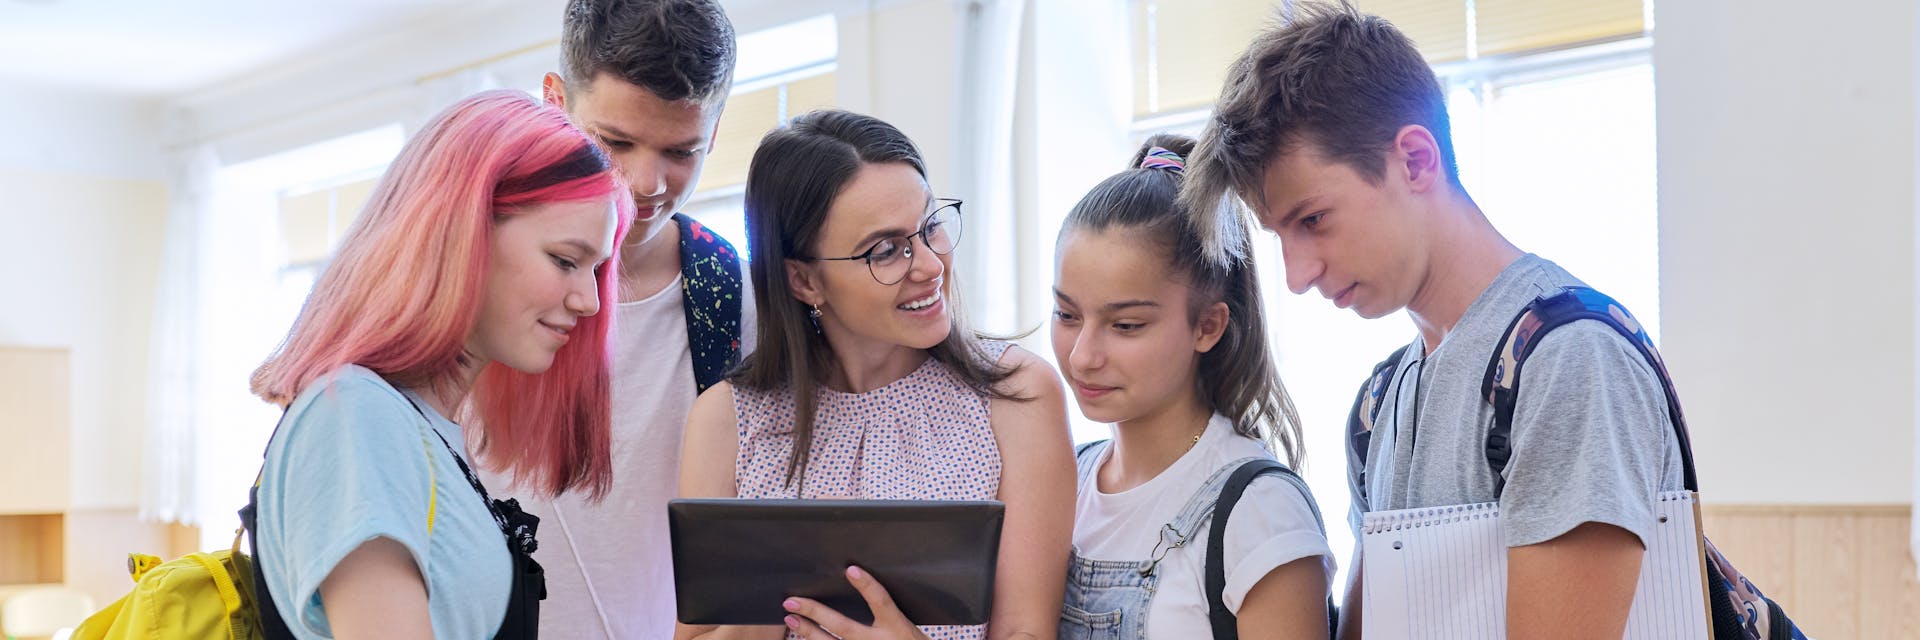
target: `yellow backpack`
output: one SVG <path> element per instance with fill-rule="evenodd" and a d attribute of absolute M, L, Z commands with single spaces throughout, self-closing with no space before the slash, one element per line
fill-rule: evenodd
<path fill-rule="evenodd" d="M 263 639 L 252 587 L 252 560 L 239 550 L 240 539 L 237 534 L 232 550 L 193 553 L 163 564 L 157 556 L 129 553 L 128 565 L 137 586 L 127 595 L 86 619 L 71 636 L 74 640 L 114 640 L 160 638 L 255 640 Z"/>
<path fill-rule="evenodd" d="M 256 568 L 251 557 L 241 551 L 241 540 L 251 522 L 254 498 L 250 499 L 231 549 L 212 552 L 196 552 L 163 564 L 157 556 L 129 553 L 128 566 L 136 585 L 129 594 L 86 619 L 72 634 L 71 640 L 157 640 L 190 639 L 260 640 L 291 635 L 283 624 L 273 624 L 271 634 L 263 627 L 256 595 L 266 596 L 264 585 L 255 585 Z M 432 534 L 437 504 L 437 491 L 433 482 L 432 458 L 429 454 L 427 533 Z M 280 622 L 269 601 L 266 609 Z M 256 477 L 255 493 L 261 484 Z"/>

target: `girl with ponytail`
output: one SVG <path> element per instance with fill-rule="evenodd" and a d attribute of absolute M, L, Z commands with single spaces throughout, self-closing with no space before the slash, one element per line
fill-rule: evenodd
<path fill-rule="evenodd" d="M 1254 477 L 1224 525 L 1210 515 L 1230 473 L 1248 461 L 1276 458 L 1294 468 L 1301 460 L 1300 427 L 1268 349 L 1260 294 L 1245 222 L 1227 209 L 1190 210 L 1178 201 L 1192 139 L 1162 134 L 1148 139 L 1125 170 L 1100 183 L 1077 204 L 1065 220 L 1056 245 L 1056 307 L 1051 324 L 1054 353 L 1084 415 L 1113 425 L 1113 439 L 1081 446 L 1072 559 L 1059 631 L 1062 639 L 1098 637 L 1113 633 L 1129 638 L 1324 637 L 1328 631 L 1327 593 L 1333 562 L 1311 495 L 1284 473 Z M 1219 560 L 1225 580 L 1215 594 L 1205 574 L 1212 526 L 1226 527 Z M 1225 608 L 1210 615 L 1210 600 Z"/>

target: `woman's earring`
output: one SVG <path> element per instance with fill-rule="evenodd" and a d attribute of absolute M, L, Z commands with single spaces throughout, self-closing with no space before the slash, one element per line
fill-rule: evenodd
<path fill-rule="evenodd" d="M 812 325 L 815 330 L 816 334 L 823 335 L 823 331 L 820 323 L 821 313 L 820 309 L 818 305 L 812 305 L 808 313 L 809 319 Z"/>

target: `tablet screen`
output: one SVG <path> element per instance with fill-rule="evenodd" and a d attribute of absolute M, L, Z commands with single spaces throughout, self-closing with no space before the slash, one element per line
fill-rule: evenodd
<path fill-rule="evenodd" d="M 988 622 L 1004 506 L 995 501 L 783 500 L 721 499 L 678 499 L 668 503 L 678 618 L 685 624 L 781 625 L 787 612 L 780 606 L 788 596 L 808 596 L 863 624 L 871 624 L 872 613 L 844 575 L 845 567 L 856 564 L 876 577 L 908 619 L 919 625 L 976 625 Z"/>

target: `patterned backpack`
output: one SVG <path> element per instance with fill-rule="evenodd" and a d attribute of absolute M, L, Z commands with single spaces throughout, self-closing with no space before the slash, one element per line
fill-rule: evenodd
<path fill-rule="evenodd" d="M 719 381 L 740 361 L 743 282 L 738 255 L 731 244 L 690 217 L 676 213 L 672 220 L 678 223 L 681 261 L 683 305 L 698 395 Z"/>
<path fill-rule="evenodd" d="M 1565 287 L 1539 296 L 1515 317 L 1489 361 L 1481 392 L 1495 410 L 1495 420 L 1487 437 L 1486 457 L 1496 476 L 1496 496 L 1503 484 L 1503 473 L 1511 454 L 1512 419 L 1518 395 L 1520 372 L 1526 359 L 1549 331 L 1574 321 L 1595 320 L 1604 323 L 1632 343 L 1654 371 L 1662 386 L 1682 459 L 1685 490 L 1699 492 L 1688 432 L 1678 398 L 1662 358 L 1644 329 L 1617 301 L 1589 287 Z M 1769 599 L 1703 536 L 1711 629 L 1715 638 L 1757 640 L 1806 639 L 1777 603 Z M 1376 367 L 1367 383 L 1362 386 L 1349 417 L 1349 461 L 1363 469 L 1358 499 L 1365 500 L 1364 469 L 1373 426 L 1388 386 L 1406 351 L 1404 345 Z"/>

